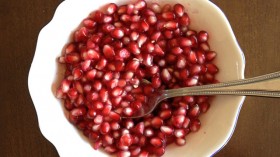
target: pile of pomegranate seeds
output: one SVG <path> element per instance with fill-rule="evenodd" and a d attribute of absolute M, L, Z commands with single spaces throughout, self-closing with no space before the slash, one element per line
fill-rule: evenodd
<path fill-rule="evenodd" d="M 168 4 L 162 7 L 155 3 L 147 4 L 144 0 L 140 0 L 136 3 L 119 6 L 113 3 L 108 4 L 104 12 L 96 11 L 83 20 L 82 25 L 73 35 L 72 42 L 67 45 L 63 54 L 58 61 L 66 65 L 65 77 L 57 91 L 57 97 L 64 100 L 64 106 L 69 112 L 69 121 L 75 125 L 91 140 L 94 149 L 102 148 L 109 153 L 115 153 L 120 157 L 134 156 L 139 157 L 146 157 L 150 155 L 162 156 L 165 152 L 166 146 L 171 143 L 176 143 L 179 147 L 186 144 L 185 138 L 189 133 L 198 131 L 200 127 L 199 115 L 206 112 L 210 106 L 208 96 L 191 96 L 179 97 L 163 101 L 153 113 L 140 119 L 122 119 L 121 115 L 130 116 L 146 104 L 147 95 L 158 89 L 168 89 L 206 84 L 215 83 L 215 75 L 219 70 L 211 61 L 216 57 L 216 53 L 211 51 L 207 41 L 210 35 L 205 31 L 197 31 L 189 29 L 190 19 L 183 6 L 179 3 L 172 6 Z M 151 84 L 139 85 L 142 79 L 150 80 Z"/>

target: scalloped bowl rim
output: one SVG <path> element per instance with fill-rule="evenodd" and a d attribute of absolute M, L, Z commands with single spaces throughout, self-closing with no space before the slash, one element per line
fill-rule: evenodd
<path fill-rule="evenodd" d="M 39 72 L 34 65 L 38 65 L 40 61 L 40 63 L 44 61 L 44 54 L 41 53 L 41 48 L 42 41 L 47 34 L 46 33 L 49 29 L 53 29 L 53 27 L 56 21 L 56 17 L 60 15 L 59 14 L 63 7 L 67 6 L 68 4 L 77 0 L 66 0 L 61 3 L 57 8 L 52 19 L 40 32 L 38 38 L 36 49 L 32 63 L 30 69 L 28 79 L 28 85 L 29 91 L 37 113 L 39 123 L 39 127 L 44 137 L 52 143 L 57 149 L 58 153 L 62 156 L 67 156 L 65 152 L 62 147 L 66 141 L 60 141 L 55 139 L 57 133 L 53 131 L 49 131 L 49 126 L 46 120 L 47 118 L 43 116 L 44 110 L 47 106 L 42 107 L 38 102 L 42 102 L 38 99 L 41 98 L 39 92 L 43 91 L 38 90 L 38 86 L 34 86 L 34 81 L 38 75 L 43 74 L 43 73 Z M 230 34 L 233 46 L 235 47 L 240 59 L 241 59 L 238 69 L 239 70 L 237 76 L 240 79 L 244 78 L 245 62 L 245 58 L 243 52 L 239 46 L 232 29 L 229 22 L 223 12 L 216 5 L 211 2 L 207 0 L 200 0 L 205 2 L 205 3 L 216 10 L 216 11 L 223 20 L 226 26 L 227 30 Z M 245 99 L 245 95 L 241 97 L 238 97 L 238 104 L 236 104 L 237 108 L 235 108 L 235 116 L 232 122 L 231 129 L 224 138 L 223 142 L 218 145 L 207 153 L 202 156 L 212 156 L 225 146 L 231 137 L 234 131 L 236 125 L 240 110 Z M 56 120 L 63 123 L 67 123 L 67 119 L 65 118 L 62 120 L 58 119 Z M 86 141 L 84 147 L 91 147 Z M 60 106 L 61 110 L 55 113 L 61 114 L 62 110 L 62 106 Z M 75 128 L 70 124 L 66 124 L 69 129 L 70 127 Z M 40 81 L 45 81 L 42 77 Z M 77 154 L 79 152 L 72 152 Z M 44 85 L 36 83 L 38 85 Z M 192 0 L 186 0 L 189 1 L 194 1 Z M 56 61 L 52 62 L 55 64 Z M 152 1 L 158 1 L 154 0 Z M 63 113 L 66 114 L 68 113 Z"/>

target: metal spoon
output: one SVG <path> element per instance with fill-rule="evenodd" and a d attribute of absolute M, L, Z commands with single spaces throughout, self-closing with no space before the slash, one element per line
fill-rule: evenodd
<path fill-rule="evenodd" d="M 141 108 L 139 112 L 135 113 L 131 118 L 140 118 L 152 112 L 160 102 L 166 99 L 174 97 L 186 96 L 191 95 L 189 96 L 202 95 L 229 95 L 250 96 L 273 97 L 280 97 L 280 71 L 273 73 L 264 75 L 252 78 L 232 81 L 221 83 L 198 86 L 181 88 L 176 89 L 164 90 L 160 90 L 153 93 L 148 99 L 147 103 Z M 147 83 L 147 81 L 145 80 L 142 82 Z M 122 118 L 128 118 L 127 116 Z"/>

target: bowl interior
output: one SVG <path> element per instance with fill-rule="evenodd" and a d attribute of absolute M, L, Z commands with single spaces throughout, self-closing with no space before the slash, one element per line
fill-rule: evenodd
<path fill-rule="evenodd" d="M 61 53 L 64 46 L 69 40 L 71 32 L 77 28 L 82 20 L 88 16 L 90 12 L 98 9 L 108 3 L 113 2 L 121 5 L 132 1 L 127 0 L 104 0 L 100 1 L 88 0 L 78 1 L 80 0 L 66 0 L 60 4 L 51 22 L 45 27 L 40 32 L 33 62 L 30 70 L 28 82 L 30 93 L 36 109 L 41 131 L 46 138 L 55 145 L 60 156 L 97 156 L 101 157 L 109 155 L 101 151 L 97 151 L 93 150 L 88 141 L 70 124 L 66 118 L 67 113 L 64 109 L 60 101 L 55 98 L 54 94 L 59 82 L 63 75 L 63 69 L 57 64 L 56 59 Z M 211 49 L 216 51 L 218 55 L 215 62 L 220 69 L 220 71 L 217 77 L 219 81 L 227 81 L 237 79 L 244 78 L 245 59 L 241 50 L 238 45 L 230 26 L 226 18 L 220 9 L 207 0 L 151 0 L 148 2 L 157 2 L 162 5 L 168 3 L 172 4 L 176 3 L 180 3 L 184 5 L 191 19 L 191 28 L 198 30 L 205 30 L 209 32 L 210 38 L 209 42 Z M 164 156 L 168 157 L 175 156 L 210 156 L 226 144 L 230 137 L 234 129 L 240 108 L 244 100 L 244 97 L 222 96 L 216 96 L 209 111 L 201 117 L 202 126 L 199 132 L 187 136 L 187 145 L 180 147 L 173 145 L 167 147 L 167 150 Z"/>

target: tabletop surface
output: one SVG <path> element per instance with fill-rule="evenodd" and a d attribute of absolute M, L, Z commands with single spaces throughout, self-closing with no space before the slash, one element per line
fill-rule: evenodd
<path fill-rule="evenodd" d="M 57 6 L 61 3 L 61 0 L 8 0 L 10 1 L 0 0 L 0 62 L 0 127 L 0 157 L 57 157 L 59 156 L 54 146 L 43 137 L 39 130 L 37 116 L 31 99 L 28 90 L 27 82 L 29 70 L 35 50 L 38 33 L 51 19 Z M 240 46 L 244 52 L 246 60 L 246 68 L 245 77 L 251 77 L 280 70 L 280 4 L 279 0 L 211 0 L 224 11 L 230 22 Z M 279 144 L 280 146 L 280 99 L 270 98 L 265 98 L 247 97 L 242 108 L 235 131 L 231 139 L 228 143 L 215 157 L 256 157 L 260 156 L 279 157 L 280 153 Z"/>

